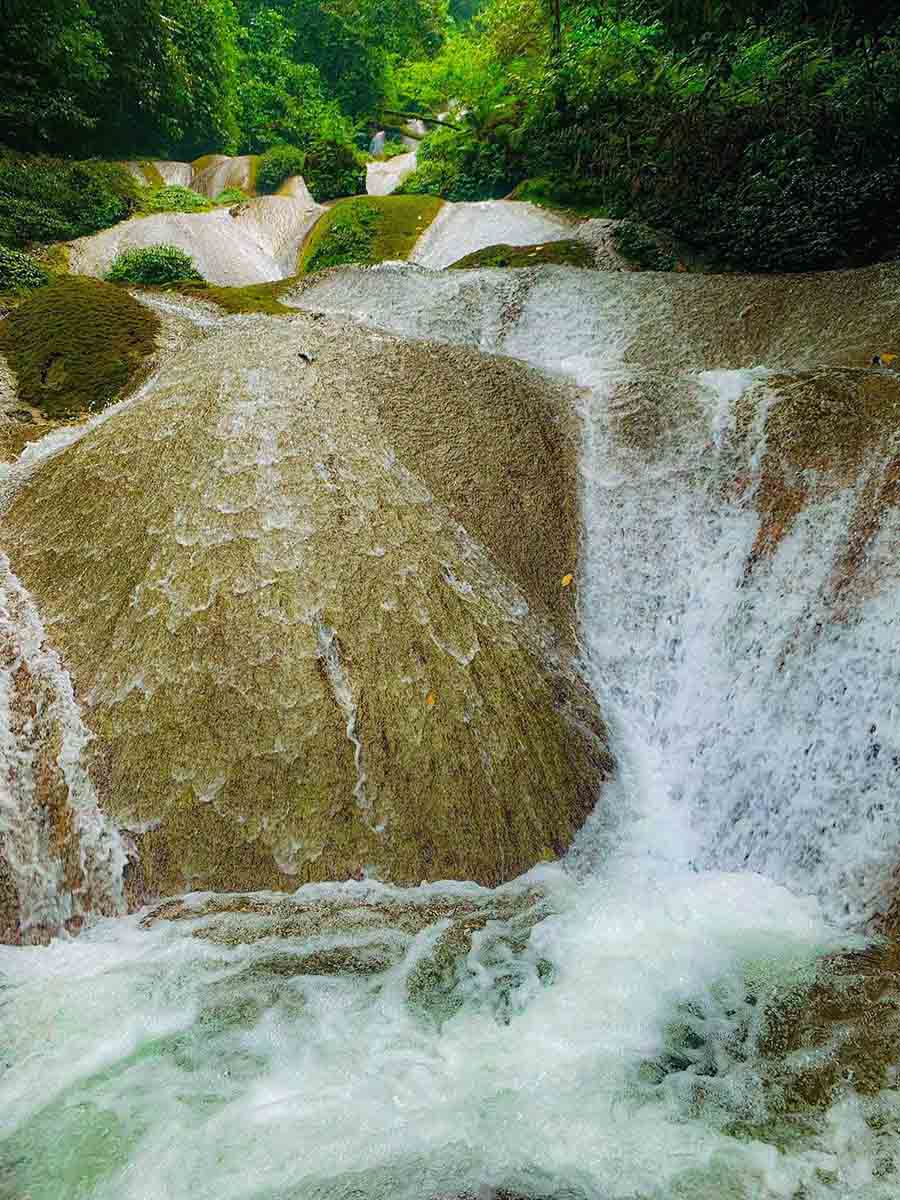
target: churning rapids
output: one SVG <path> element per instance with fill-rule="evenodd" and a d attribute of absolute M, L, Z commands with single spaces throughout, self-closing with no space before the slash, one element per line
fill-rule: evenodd
<path fill-rule="evenodd" d="M 764 476 L 768 416 L 789 376 L 816 369 L 817 348 L 780 327 L 755 364 L 715 367 L 715 351 L 691 358 L 656 325 L 647 362 L 625 348 L 653 304 L 658 276 L 603 276 L 552 268 L 524 275 L 463 272 L 439 276 L 414 266 L 365 272 L 339 271 L 297 295 L 295 305 L 411 335 L 470 342 L 575 379 L 583 402 L 582 500 L 585 543 L 579 594 L 581 650 L 611 728 L 618 773 L 566 858 L 492 891 L 459 882 L 401 891 L 372 881 L 311 885 L 290 896 L 266 893 L 229 901 L 195 893 L 161 920 L 146 912 L 100 920 L 48 947 L 0 948 L 0 1197 L 9 1200 L 415 1200 L 501 1193 L 572 1200 L 895 1200 L 900 1188 L 900 1089 L 859 1092 L 849 1069 L 824 1103 L 796 1115 L 785 1100 L 792 1080 L 829 1052 L 826 1045 L 772 1051 L 766 1014 L 828 973 L 838 954 L 865 945 L 860 931 L 878 910 L 898 822 L 896 603 L 889 589 L 865 588 L 851 614 L 836 621 L 830 585 L 866 475 L 802 507 L 769 554 L 752 556 L 762 518 L 752 499 Z M 900 508 L 892 508 L 869 538 L 868 556 L 888 562 L 896 550 Z M 715 284 L 692 278 L 692 295 Z"/>

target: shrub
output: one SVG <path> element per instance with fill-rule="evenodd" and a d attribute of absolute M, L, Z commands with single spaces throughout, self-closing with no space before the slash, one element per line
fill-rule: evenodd
<path fill-rule="evenodd" d="M 515 181 L 508 162 L 506 149 L 500 141 L 478 137 L 474 133 L 440 130 L 423 141 L 419 147 L 417 171 L 407 178 L 400 190 L 404 194 L 433 194 L 452 201 L 467 201 L 497 198 L 508 194 Z"/>
<path fill-rule="evenodd" d="M 74 162 L 46 157 L 15 155 L 2 155 L 0 159 L 0 241 L 20 246 L 30 242 L 47 242 L 67 240 L 90 234 L 114 224 L 126 217 L 137 208 L 141 189 L 125 168 L 117 164 L 101 162 Z"/>
<path fill-rule="evenodd" d="M 203 277 L 198 272 L 191 257 L 173 245 L 160 244 L 152 246 L 121 251 L 104 277 L 110 282 L 143 285 L 160 285 L 188 280 L 202 281 Z"/>
<path fill-rule="evenodd" d="M 153 189 L 147 189 L 142 197 L 141 208 L 148 213 L 163 212 L 200 212 L 210 210 L 213 206 L 212 202 L 199 193 L 183 186 L 171 185 Z"/>
<path fill-rule="evenodd" d="M 638 221 L 624 220 L 614 228 L 613 239 L 617 250 L 630 262 L 645 270 L 662 271 L 670 271 L 675 268 L 676 259 L 671 250 L 666 248 L 652 229 Z"/>
<path fill-rule="evenodd" d="M 225 206 L 241 203 L 250 198 L 242 189 L 235 187 L 224 189 L 215 199 L 215 204 Z"/>
<path fill-rule="evenodd" d="M 48 417 L 66 418 L 101 409 L 119 397 L 136 378 L 147 357 L 153 352 L 159 323 L 156 314 L 119 289 L 96 280 L 76 277 L 57 280 L 33 293 L 0 324 L 0 349 L 6 356 L 17 380 L 18 395 L 24 404 L 38 406 Z"/>
<path fill-rule="evenodd" d="M 382 153 L 376 157 L 380 160 L 385 161 L 411 152 L 411 148 L 405 143 L 401 141 L 389 141 L 385 143 Z"/>
<path fill-rule="evenodd" d="M 295 147 L 287 145 L 273 147 L 265 152 L 259 160 L 256 179 L 257 191 L 261 194 L 273 194 L 290 177 L 303 174 L 306 158 L 303 152 Z"/>
<path fill-rule="evenodd" d="M 22 252 L 0 245 L 0 292 L 23 292 L 49 284 L 50 277 L 34 260 Z"/>
<path fill-rule="evenodd" d="M 320 201 L 364 194 L 366 190 L 366 163 L 364 157 L 350 145 L 328 140 L 316 142 L 308 153 L 304 177 L 307 185 L 315 200 Z"/>

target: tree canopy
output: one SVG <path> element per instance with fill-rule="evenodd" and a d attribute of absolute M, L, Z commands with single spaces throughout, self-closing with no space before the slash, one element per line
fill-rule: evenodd
<path fill-rule="evenodd" d="M 518 184 L 567 204 L 647 223 L 688 247 L 701 247 L 718 266 L 789 269 L 868 260 L 900 249 L 893 216 L 900 202 L 900 0 L 0 0 L 0 144 L 13 151 L 42 151 L 74 157 L 190 157 L 215 151 L 257 153 L 288 144 L 304 154 L 308 169 L 355 187 L 361 165 L 355 154 L 393 114 L 453 115 L 422 147 L 419 169 L 404 185 L 409 192 L 462 200 L 501 195 Z"/>

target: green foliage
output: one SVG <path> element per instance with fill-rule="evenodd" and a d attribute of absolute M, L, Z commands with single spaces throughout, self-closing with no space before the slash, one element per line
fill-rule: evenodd
<path fill-rule="evenodd" d="M 231 0 L 7 0 L 0 29 L 0 142 L 27 150 L 58 146 L 84 153 L 131 154 L 145 152 L 191 157 L 200 149 L 232 149 L 236 140 L 236 14 Z"/>
<path fill-rule="evenodd" d="M 375 157 L 381 161 L 385 161 L 410 153 L 410 147 L 401 141 L 387 141 L 381 154 Z"/>
<path fill-rule="evenodd" d="M 524 180 L 516 186 L 511 195 L 513 199 L 589 218 L 608 218 L 611 214 L 607 206 L 601 202 L 590 182 L 574 177 L 537 177 Z"/>
<path fill-rule="evenodd" d="M 295 54 L 296 33 L 283 12 L 264 6 L 254 12 L 242 33 L 239 93 L 241 136 L 241 146 L 245 152 L 258 153 L 276 144 L 291 144 L 305 149 L 315 140 L 325 137 L 344 142 L 352 141 L 353 128 L 334 99 L 328 97 L 319 70 L 313 63 L 296 61 Z"/>
<path fill-rule="evenodd" d="M 545 0 L 489 0 L 470 26 L 450 38 L 435 59 L 400 69 L 397 82 L 407 109 L 419 103 L 434 111 L 456 98 L 465 112 L 456 144 L 442 133 L 427 139 L 418 170 L 402 190 L 461 199 L 500 194 L 507 185 L 531 178 L 535 200 L 634 220 L 637 224 L 622 234 L 640 258 L 652 253 L 635 230 L 648 226 L 660 232 L 663 244 L 683 244 L 691 256 L 730 270 L 797 270 L 862 263 L 900 254 L 900 236 L 895 215 L 900 203 L 900 0 L 878 5 L 838 0 L 708 4 L 703 0 L 612 0 L 599 4 L 563 3 L 560 45 L 553 36 L 553 5 Z"/>
<path fill-rule="evenodd" d="M 0 324 L 0 348 L 16 376 L 19 395 L 24 404 L 39 407 L 49 418 L 65 418 L 100 410 L 120 396 L 135 381 L 148 356 L 154 352 L 158 321 L 154 313 L 121 290 L 95 280 L 67 277 L 37 290 Z"/>
<path fill-rule="evenodd" d="M 314 199 L 320 202 L 331 199 L 362 194 L 366 192 L 366 160 L 352 145 L 324 140 L 315 143 L 308 152 L 304 174 L 305 181 Z"/>
<path fill-rule="evenodd" d="M 272 148 L 265 152 L 260 159 L 257 170 L 256 181 L 257 189 L 260 194 L 273 194 L 291 176 L 303 174 L 307 156 L 302 151 L 290 145 L 280 145 Z"/>
<path fill-rule="evenodd" d="M 242 189 L 235 187 L 230 188 L 226 188 L 215 197 L 215 205 L 229 206 L 241 203 L 250 198 L 246 194 Z"/>
<path fill-rule="evenodd" d="M 661 245 L 658 238 L 651 229 L 637 221 L 627 220 L 620 223 L 614 230 L 613 237 L 617 250 L 630 262 L 644 270 L 669 271 L 675 269 L 676 259 L 672 252 Z"/>
<path fill-rule="evenodd" d="M 0 244 L 0 293 L 14 293 L 26 291 L 46 285 L 50 280 L 49 275 L 28 255 Z"/>
<path fill-rule="evenodd" d="M 105 275 L 107 282 L 140 285 L 162 285 L 187 280 L 202 281 L 202 277 L 196 269 L 192 258 L 175 246 L 164 244 L 122 251 L 116 258 Z"/>
<path fill-rule="evenodd" d="M 451 201 L 467 201 L 497 198 L 509 193 L 515 181 L 510 165 L 507 147 L 502 139 L 488 135 L 482 136 L 468 131 L 458 132 L 442 129 L 427 138 L 420 146 L 417 170 L 404 181 L 399 193 L 407 195 L 436 195 Z"/>
<path fill-rule="evenodd" d="M 450 269 L 497 268 L 527 268 L 545 264 L 571 266 L 586 269 L 594 268 L 594 254 L 590 247 L 583 242 L 571 239 L 538 245 L 518 246 L 500 244 L 476 251 L 451 264 Z"/>
<path fill-rule="evenodd" d="M 81 136 L 97 122 L 91 98 L 98 93 L 109 73 L 104 44 L 86 0 L 37 1 L 9 0 L 0 13 L 0 144 L 32 149 L 49 144 L 61 144 L 67 136 Z"/>
<path fill-rule="evenodd" d="M 407 258 L 418 240 L 440 210 L 441 202 L 433 198 L 387 196 L 356 198 L 339 202 L 321 218 L 303 250 L 299 266 L 301 275 L 339 265 L 369 265 L 384 261 L 401 261 Z"/>
<path fill-rule="evenodd" d="M 98 162 L 75 162 L 46 157 L 7 154 L 0 157 L 0 241 L 15 245 L 66 240 L 92 233 L 122 220 L 138 206 L 140 187 L 126 169 L 117 164 Z"/>
<path fill-rule="evenodd" d="M 146 190 L 141 199 L 141 210 L 148 213 L 163 212 L 201 212 L 209 210 L 214 206 L 206 197 L 188 188 L 175 185 L 170 185 L 159 188 Z"/>

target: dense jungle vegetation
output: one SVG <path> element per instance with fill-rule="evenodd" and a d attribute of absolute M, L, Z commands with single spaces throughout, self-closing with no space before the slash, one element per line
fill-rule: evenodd
<path fill-rule="evenodd" d="M 900 0 L 604 0 L 417 0 L 0 0 L 0 229 L 0 240 L 12 245 L 67 236 L 117 220 L 137 203 L 107 166 L 58 164 L 53 182 L 35 154 L 78 159 L 189 158 L 213 152 L 254 153 L 289 144 L 332 177 L 335 196 L 355 190 L 360 153 L 378 128 L 402 127 L 409 114 L 443 118 L 420 146 L 419 167 L 403 190 L 455 200 L 517 195 L 594 214 L 628 218 L 636 255 L 646 243 L 652 260 L 659 237 L 709 265 L 740 270 L 799 270 L 871 262 L 900 253 Z"/>

